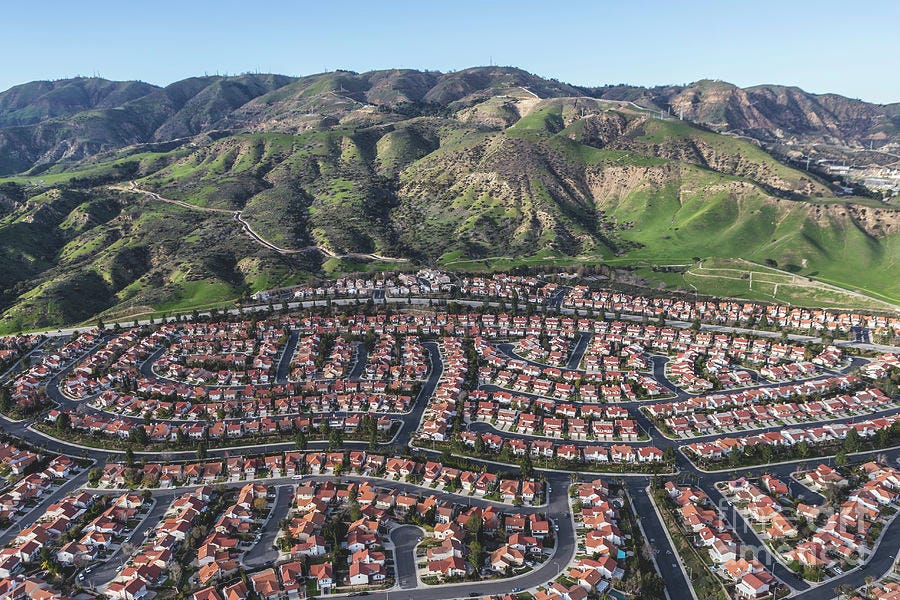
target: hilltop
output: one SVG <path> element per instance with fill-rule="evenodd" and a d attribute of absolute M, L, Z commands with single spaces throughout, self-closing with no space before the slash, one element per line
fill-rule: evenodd
<path fill-rule="evenodd" d="M 517 68 L 492 67 L 445 73 L 398 70 L 365 73 L 335 72 L 297 78 L 273 75 L 192 78 L 161 88 L 141 83 L 83 79 L 25 84 L 0 94 L 0 200 L 0 254 L 8 267 L 0 276 L 1 330 L 84 321 L 100 314 L 119 316 L 221 303 L 267 287 L 350 271 L 400 268 L 424 264 L 460 269 L 563 264 L 639 265 L 685 263 L 709 257 L 776 264 L 790 272 L 821 279 L 893 303 L 900 303 L 900 285 L 891 274 L 899 254 L 900 212 L 873 200 L 836 197 L 829 182 L 779 161 L 755 140 L 716 131 L 752 119 L 758 132 L 790 131 L 798 139 L 815 139 L 814 127 L 775 108 L 766 118 L 732 109 L 759 92 L 702 81 L 689 88 L 582 88 L 538 77 Z M 890 117 L 861 118 L 847 127 L 848 117 L 821 99 L 834 118 L 821 124 L 836 144 L 862 144 L 878 135 L 886 148 L 897 141 Z M 661 103 L 685 107 L 685 120 L 658 117 Z"/>

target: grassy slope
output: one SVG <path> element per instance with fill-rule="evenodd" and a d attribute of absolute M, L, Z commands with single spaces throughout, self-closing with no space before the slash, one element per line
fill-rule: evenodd
<path fill-rule="evenodd" d="M 34 257 L 48 265 L 26 279 L 0 321 L 0 333 L 46 325 L 77 323 L 112 309 L 117 315 L 191 308 L 230 300 L 250 290 L 296 281 L 313 266 L 284 260 L 239 234 L 234 223 L 226 216 L 210 215 L 158 202 L 138 201 L 132 196 L 121 198 L 108 192 L 81 204 L 62 195 L 47 202 L 55 221 L 42 221 L 42 228 L 53 232 L 52 236 L 43 235 L 44 246 L 34 249 Z M 20 214 L 14 213 L 0 222 L 0 239 L 10 240 L 10 233 L 32 218 L 33 211 Z"/>
<path fill-rule="evenodd" d="M 634 222 L 634 227 L 622 233 L 624 238 L 640 243 L 643 247 L 628 254 L 627 259 L 658 263 L 691 261 L 692 257 L 743 257 L 758 263 L 771 259 L 792 271 L 900 304 L 900 282 L 893 276 L 900 252 L 897 234 L 881 238 L 872 237 L 851 220 L 829 215 L 816 219 L 811 204 L 771 199 L 760 192 L 736 197 L 721 185 L 723 177 L 691 168 L 683 175 L 681 187 L 669 186 L 657 189 L 646 186 L 610 203 L 607 210 L 621 222 Z"/>
<path fill-rule="evenodd" d="M 415 118 L 382 126 L 340 126 L 297 133 L 249 133 L 226 137 L 197 148 L 119 156 L 87 162 L 77 168 L 54 167 L 39 177 L 47 184 L 96 178 L 137 178 L 139 185 L 200 206 L 239 209 L 265 238 L 291 249 L 318 243 L 335 250 L 412 256 L 452 268 L 505 270 L 519 265 L 638 264 L 691 263 L 693 257 L 745 258 L 760 264 L 771 258 L 784 268 L 900 303 L 900 284 L 892 276 L 900 250 L 896 234 L 874 237 L 841 212 L 835 198 L 823 198 L 819 205 L 773 198 L 756 180 L 782 181 L 790 190 L 809 184 L 804 175 L 780 164 L 754 146 L 673 122 L 648 122 L 621 137 L 620 146 L 597 147 L 578 141 L 577 124 L 564 102 L 541 104 L 505 131 L 475 126 L 444 118 Z M 319 266 L 277 256 L 238 234 L 229 218 L 134 198 L 111 198 L 101 187 L 88 191 L 45 192 L 0 220 L 0 250 L 7 259 L 6 309 L 0 331 L 84 320 L 103 310 L 120 314 L 181 309 L 223 302 L 245 292 L 299 280 L 315 272 L 326 275 L 400 265 L 332 259 Z M 666 144 L 678 147 L 686 140 L 701 147 L 724 166 L 749 173 L 746 177 L 718 172 L 702 164 L 650 155 Z M 739 285 L 688 276 L 688 282 L 729 293 L 743 293 Z M 793 298 L 808 302 L 845 301 L 825 293 L 811 294 Z M 657 276 L 676 286 L 681 276 Z M 35 184 L 35 176 L 11 181 Z"/>

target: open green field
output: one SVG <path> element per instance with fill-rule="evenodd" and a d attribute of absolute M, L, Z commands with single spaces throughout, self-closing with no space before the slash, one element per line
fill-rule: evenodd
<path fill-rule="evenodd" d="M 879 310 L 897 310 L 897 305 L 863 293 L 845 289 L 806 277 L 739 259 L 718 259 L 714 258 L 695 263 L 682 274 L 676 273 L 653 272 L 649 269 L 640 270 L 642 276 L 676 286 L 696 291 L 702 294 L 814 307 L 859 309 L 864 308 Z M 683 282 L 678 286 L 678 278 Z"/>

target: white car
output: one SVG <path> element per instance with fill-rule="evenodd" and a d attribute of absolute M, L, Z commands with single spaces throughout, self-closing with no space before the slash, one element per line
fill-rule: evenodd
<path fill-rule="evenodd" d="M 302 479 L 303 476 L 298 474 L 297 475 L 293 475 L 292 478 L 294 480 L 298 480 Z"/>

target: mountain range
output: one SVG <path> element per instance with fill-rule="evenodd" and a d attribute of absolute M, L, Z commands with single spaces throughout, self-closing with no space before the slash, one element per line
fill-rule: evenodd
<path fill-rule="evenodd" d="M 591 88 L 570 85 L 507 67 L 484 67 L 449 73 L 403 70 L 356 73 L 340 71 L 297 78 L 254 74 L 189 78 L 162 88 L 144 83 L 85 78 L 23 84 L 0 93 L 0 253 L 7 268 L 0 272 L 0 331 L 80 322 L 102 314 L 110 318 L 221 303 L 259 289 L 337 273 L 428 264 L 452 268 L 507 268 L 521 264 L 663 264 L 716 256 L 780 265 L 789 271 L 900 304 L 900 278 L 890 276 L 899 253 L 900 215 L 894 205 L 867 198 L 839 197 L 833 181 L 796 167 L 797 157 L 848 157 L 871 164 L 891 164 L 900 141 L 900 104 L 874 105 L 830 94 L 816 95 L 780 85 L 743 88 L 716 81 L 652 88 L 619 85 Z"/>

